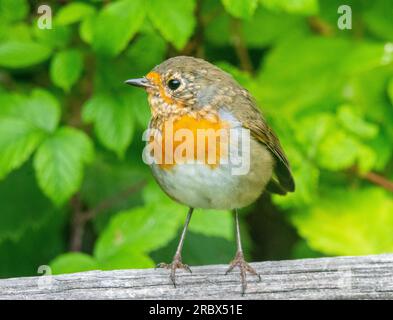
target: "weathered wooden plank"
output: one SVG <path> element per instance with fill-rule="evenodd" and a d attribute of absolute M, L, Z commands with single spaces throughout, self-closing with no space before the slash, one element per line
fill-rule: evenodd
<path fill-rule="evenodd" d="M 259 283 L 255 277 L 249 276 L 249 282 L 246 294 L 242 297 L 238 271 L 225 276 L 226 265 L 215 265 L 192 268 L 192 275 L 180 270 L 177 275 L 177 289 L 170 283 L 167 270 L 143 269 L 139 270 L 94 271 L 55 276 L 49 278 L 37 277 L 14 278 L 0 280 L 0 299 L 378 299 L 393 299 L 393 254 L 367 256 L 326 258 L 252 263 L 261 276 L 263 280 Z"/>

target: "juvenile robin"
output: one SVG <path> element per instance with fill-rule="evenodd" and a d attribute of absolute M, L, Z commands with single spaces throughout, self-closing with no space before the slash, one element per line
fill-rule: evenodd
<path fill-rule="evenodd" d="M 157 66 L 143 78 L 126 80 L 126 83 L 146 90 L 151 111 L 150 129 L 154 132 L 148 142 L 161 149 L 150 148 L 146 155 L 156 180 L 166 194 L 174 200 L 189 207 L 188 213 L 176 252 L 171 263 L 161 263 L 157 266 L 170 269 L 170 278 L 175 286 L 175 271 L 180 268 L 192 272 L 182 261 L 181 253 L 186 233 L 194 208 L 219 209 L 233 210 L 235 214 L 237 251 L 226 273 L 239 266 L 243 294 L 247 286 L 246 276 L 247 272 L 260 278 L 254 269 L 245 261 L 242 247 L 237 210 L 253 203 L 265 190 L 283 195 L 294 191 L 295 185 L 287 158 L 283 151 L 278 138 L 266 122 L 250 93 L 234 80 L 231 75 L 204 60 L 185 56 L 178 56 L 167 60 Z M 239 163 L 231 159 L 237 159 L 245 163 L 244 170 L 234 172 Z M 179 138 L 179 132 L 189 133 Z M 198 137 L 208 131 L 202 140 Z"/>

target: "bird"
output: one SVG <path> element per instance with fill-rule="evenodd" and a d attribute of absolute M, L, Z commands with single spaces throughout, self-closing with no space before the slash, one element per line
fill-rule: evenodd
<path fill-rule="evenodd" d="M 228 73 L 206 60 L 189 56 L 175 56 L 164 61 L 155 67 L 143 77 L 126 80 L 125 83 L 146 90 L 151 116 L 148 127 L 149 132 L 144 153 L 144 159 L 149 165 L 156 181 L 165 193 L 175 201 L 189 208 L 177 248 L 172 263 L 160 263 L 156 267 L 169 269 L 171 282 L 176 288 L 176 269 L 182 269 L 191 272 L 189 266 L 182 261 L 182 250 L 188 227 L 195 208 L 232 210 L 234 214 L 236 239 L 236 252 L 234 258 L 230 263 L 226 275 L 238 266 L 240 273 L 241 288 L 243 295 L 247 287 L 247 273 L 261 278 L 254 268 L 246 262 L 242 247 L 238 211 L 256 201 L 264 191 L 284 195 L 295 190 L 295 184 L 290 165 L 277 136 L 267 123 L 257 103 L 248 90 L 244 88 Z M 197 139 L 204 133 L 203 139 Z"/>

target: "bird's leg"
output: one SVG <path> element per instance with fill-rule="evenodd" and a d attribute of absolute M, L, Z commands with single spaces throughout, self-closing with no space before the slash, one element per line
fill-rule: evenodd
<path fill-rule="evenodd" d="M 189 208 L 189 209 L 180 239 L 175 255 L 174 255 L 172 263 L 166 264 L 168 263 L 160 263 L 156 266 L 159 268 L 163 268 L 170 269 L 170 278 L 174 286 L 176 287 L 175 275 L 176 269 L 184 269 L 189 272 L 191 273 L 191 270 L 187 264 L 183 264 L 182 261 L 181 253 L 186 233 L 194 208 Z"/>
<path fill-rule="evenodd" d="M 241 243 L 241 240 L 239 224 L 238 213 L 236 209 L 235 210 L 236 232 L 237 249 L 235 257 L 231 262 L 229 267 L 226 272 L 226 274 L 227 274 L 233 270 L 235 266 L 239 267 L 242 287 L 242 294 L 244 295 L 247 286 L 246 275 L 248 271 L 251 275 L 255 275 L 259 278 L 259 282 L 261 279 L 260 275 L 256 272 L 254 268 L 252 267 L 245 261 Z"/>

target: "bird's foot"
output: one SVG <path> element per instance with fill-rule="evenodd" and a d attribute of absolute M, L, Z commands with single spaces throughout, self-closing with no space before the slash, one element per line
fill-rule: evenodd
<path fill-rule="evenodd" d="M 183 269 L 189 272 L 189 273 L 193 273 L 192 272 L 188 265 L 182 263 L 182 259 L 180 254 L 176 254 L 173 259 L 172 263 L 160 263 L 155 267 L 158 268 L 162 268 L 169 269 L 170 271 L 170 278 L 175 288 L 176 286 L 176 281 L 175 279 L 176 269 Z"/>
<path fill-rule="evenodd" d="M 231 272 L 234 268 L 235 267 L 239 267 L 240 271 L 240 275 L 242 287 L 242 295 L 244 295 L 246 290 L 247 286 L 246 276 L 247 272 L 258 277 L 259 281 L 261 281 L 261 276 L 257 273 L 253 267 L 252 267 L 245 261 L 244 256 L 242 251 L 238 251 L 235 256 L 235 258 L 231 261 L 230 265 L 225 274 L 227 274 Z"/>

